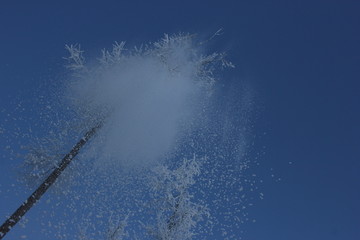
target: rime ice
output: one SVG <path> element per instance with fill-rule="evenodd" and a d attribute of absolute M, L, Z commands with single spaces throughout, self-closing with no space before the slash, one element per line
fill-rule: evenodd
<path fill-rule="evenodd" d="M 192 37 L 188 35 L 182 35 L 170 37 L 167 35 L 160 41 L 139 49 L 125 50 L 125 43 L 115 43 L 112 51 L 103 50 L 102 56 L 98 63 L 87 66 L 81 50 L 73 46 L 67 47 L 70 52 L 70 68 L 76 71 L 69 87 L 69 97 L 77 110 L 78 108 L 86 119 L 93 121 L 105 119 L 102 144 L 97 144 L 95 152 L 102 153 L 100 166 L 110 162 L 121 163 L 121 166 L 146 166 L 162 159 L 169 153 L 187 128 L 193 124 L 194 118 L 205 102 L 214 81 L 212 73 L 215 63 L 227 64 L 221 55 L 217 54 L 203 56 L 200 50 L 194 45 Z"/>
<path fill-rule="evenodd" d="M 223 54 L 216 53 L 206 54 L 204 48 L 197 43 L 191 35 L 181 34 L 173 36 L 166 35 L 160 41 L 137 48 L 130 48 L 123 42 L 115 43 L 111 51 L 103 50 L 100 59 L 88 60 L 83 57 L 83 52 L 78 45 L 66 46 L 70 53 L 68 66 L 72 71 L 72 77 L 66 80 L 65 96 L 66 102 L 61 102 L 73 117 L 64 120 L 65 124 L 53 123 L 56 129 L 43 140 L 34 141 L 38 148 L 29 152 L 27 160 L 32 181 L 36 178 L 42 179 L 50 169 L 57 165 L 57 160 L 66 149 L 64 142 L 70 142 L 69 137 L 81 138 L 83 132 L 102 122 L 102 128 L 59 179 L 45 203 L 47 208 L 43 214 L 44 231 L 50 239 L 74 239 L 76 234 L 79 239 L 192 239 L 203 235 L 208 239 L 221 232 L 224 239 L 236 239 L 232 231 L 248 216 L 244 213 L 247 187 L 242 185 L 242 173 L 248 166 L 248 161 L 239 161 L 246 153 L 244 125 L 238 118 L 234 120 L 230 114 L 248 106 L 232 105 L 228 113 L 212 105 L 216 82 L 215 73 L 223 67 L 234 67 L 231 63 L 226 61 Z M 46 111 L 56 111 L 56 106 L 45 104 Z"/>

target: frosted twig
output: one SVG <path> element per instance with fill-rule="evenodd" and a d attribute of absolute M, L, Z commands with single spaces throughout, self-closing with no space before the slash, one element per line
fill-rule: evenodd
<path fill-rule="evenodd" d="M 84 68 L 84 62 L 85 60 L 83 56 L 83 52 L 81 49 L 80 45 L 76 44 L 74 45 L 70 44 L 72 45 L 65 45 L 65 49 L 70 53 L 70 56 L 68 57 L 63 58 L 67 60 L 68 60 L 69 64 L 66 67 L 74 71 L 76 71 Z"/>

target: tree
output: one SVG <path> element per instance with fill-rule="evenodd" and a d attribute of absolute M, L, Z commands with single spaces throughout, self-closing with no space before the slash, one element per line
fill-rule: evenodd
<path fill-rule="evenodd" d="M 196 118 L 203 113 L 208 97 L 212 94 L 217 69 L 227 67 L 233 67 L 231 62 L 226 61 L 224 53 L 205 54 L 198 47 L 205 42 L 193 43 L 194 35 L 184 34 L 166 35 L 159 41 L 130 50 L 125 49 L 125 42 L 115 43 L 111 51 L 103 50 L 101 59 L 97 63 L 87 64 L 79 45 L 67 45 L 66 49 L 70 52 L 68 67 L 73 71 L 74 78 L 70 79 L 71 99 L 70 108 L 75 111 L 89 131 L 63 160 L 55 170 L 24 204 L 16 213 L 7 223 L 6 232 L 10 229 L 15 218 L 16 222 L 44 193 L 64 170 L 82 147 L 95 133 L 101 126 L 102 130 L 97 140 L 90 145 L 92 153 L 96 153 L 92 160 L 101 162 L 101 166 L 106 166 L 108 159 L 114 161 L 108 166 L 122 168 L 140 167 L 147 169 L 164 161 L 158 159 L 175 148 L 176 142 L 197 124 Z M 208 213 L 206 206 L 192 202 L 191 187 L 200 171 L 200 166 L 196 158 L 189 160 L 184 160 L 181 166 L 173 169 L 163 165 L 153 171 L 152 197 L 157 203 L 156 224 L 148 228 L 150 235 L 157 239 L 165 240 L 176 239 L 189 239 L 195 234 L 193 230 L 198 222 Z M 120 238 L 123 234 L 125 225 L 115 225 L 108 238 Z"/>

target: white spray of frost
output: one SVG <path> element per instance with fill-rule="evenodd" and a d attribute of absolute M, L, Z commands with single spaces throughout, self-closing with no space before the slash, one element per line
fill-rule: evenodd
<path fill-rule="evenodd" d="M 146 166 L 166 157 L 175 147 L 177 142 L 181 140 L 181 136 L 194 124 L 197 115 L 202 109 L 214 81 L 212 73 L 215 64 L 221 64 L 225 66 L 232 66 L 231 63 L 225 61 L 222 54 L 202 55 L 200 48 L 194 44 L 191 35 L 179 35 L 170 37 L 166 34 L 163 39 L 140 49 L 124 50 L 125 43 L 116 43 L 111 52 L 103 50 L 102 58 L 96 63 L 86 65 L 82 52 L 79 47 L 67 46 L 70 53 L 71 64 L 69 65 L 76 73 L 69 87 L 69 97 L 89 123 L 94 124 L 98 121 L 104 121 L 104 125 L 99 138 L 103 142 L 94 144 L 90 155 L 96 154 L 101 166 L 119 163 L 123 166 Z"/>

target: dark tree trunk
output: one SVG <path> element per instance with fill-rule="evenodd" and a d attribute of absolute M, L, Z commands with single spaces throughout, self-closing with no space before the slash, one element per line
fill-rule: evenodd
<path fill-rule="evenodd" d="M 79 152 L 81 148 L 85 145 L 101 126 L 101 124 L 98 125 L 87 132 L 84 136 L 72 149 L 62 160 L 60 164 L 47 178 L 28 198 L 2 225 L 0 228 L 0 239 L 2 239 L 11 229 L 26 213 L 41 197 L 56 180 L 73 159 Z"/>

